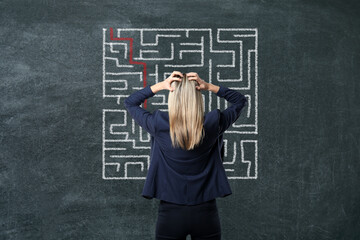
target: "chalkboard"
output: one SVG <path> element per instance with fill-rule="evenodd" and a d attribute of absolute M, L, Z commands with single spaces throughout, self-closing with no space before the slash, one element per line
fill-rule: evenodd
<path fill-rule="evenodd" d="M 141 194 L 149 161 L 149 135 L 133 122 L 123 106 L 124 99 L 136 90 L 163 80 L 172 71 L 197 72 L 205 81 L 235 89 L 246 95 L 249 104 L 240 117 L 224 135 L 223 162 L 233 194 L 217 201 L 222 230 L 222 239 L 359 239 L 360 233 L 359 149 L 360 137 L 359 87 L 360 41 L 359 1 L 159 1 L 7 1 L 0 2 L 1 33 L 1 88 L 0 239 L 155 239 L 155 229 L 159 199 L 144 199 Z M 167 109 L 167 92 L 164 89 L 141 105 L 150 111 Z M 212 94 L 203 93 L 206 112 L 216 108 L 223 110 L 229 105 Z"/>

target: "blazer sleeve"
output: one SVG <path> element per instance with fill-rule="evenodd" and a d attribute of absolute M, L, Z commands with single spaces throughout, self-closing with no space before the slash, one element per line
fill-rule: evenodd
<path fill-rule="evenodd" d="M 149 85 L 148 86 L 133 93 L 124 100 L 124 103 L 125 107 L 131 116 L 135 121 L 138 124 L 143 128 L 149 133 L 154 136 L 156 131 L 155 117 L 155 113 L 153 114 L 139 106 L 146 100 L 144 99 L 146 99 L 155 95 L 152 91 Z"/>
<path fill-rule="evenodd" d="M 219 90 L 216 94 L 220 97 L 225 99 L 232 104 L 232 105 L 223 111 L 219 110 L 220 114 L 219 123 L 219 127 L 218 131 L 219 135 L 223 134 L 239 117 L 241 113 L 241 111 L 248 101 L 246 97 L 238 91 L 230 89 L 227 87 L 219 85 L 220 89 Z"/>

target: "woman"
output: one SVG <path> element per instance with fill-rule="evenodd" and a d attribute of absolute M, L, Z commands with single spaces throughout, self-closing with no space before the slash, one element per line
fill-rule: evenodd
<path fill-rule="evenodd" d="M 206 82 L 193 72 L 185 74 L 174 70 L 171 76 L 162 82 L 146 87 L 131 94 L 124 102 L 126 108 L 135 121 L 151 135 L 151 160 L 143 190 L 142 197 L 149 199 L 156 198 L 160 200 L 155 233 L 157 239 L 185 239 L 189 233 L 192 239 L 221 239 L 221 227 L 216 202 L 216 197 L 224 197 L 232 194 L 222 163 L 223 134 L 239 117 L 242 109 L 248 101 L 243 94 L 223 86 L 218 86 Z M 152 113 L 140 107 L 141 103 L 146 99 L 154 96 L 159 90 L 169 90 L 168 101 L 168 112 L 156 110 Z M 233 104 L 223 111 L 215 109 L 204 115 L 203 91 L 210 91 Z"/>

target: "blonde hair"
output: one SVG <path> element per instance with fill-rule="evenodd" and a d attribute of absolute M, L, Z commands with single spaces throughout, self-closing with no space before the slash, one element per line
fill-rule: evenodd
<path fill-rule="evenodd" d="M 182 81 L 173 81 L 171 84 L 171 88 L 175 89 L 173 92 L 169 91 L 168 100 L 168 107 L 170 131 L 170 135 L 173 147 L 180 147 L 185 150 L 191 150 L 201 143 L 205 135 L 205 131 L 203 126 L 204 120 L 204 111 L 203 98 L 201 92 L 194 87 L 199 84 L 194 80 L 188 80 L 184 72 Z"/>

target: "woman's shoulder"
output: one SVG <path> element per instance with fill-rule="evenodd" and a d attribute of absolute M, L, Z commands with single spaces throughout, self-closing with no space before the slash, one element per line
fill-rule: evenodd
<path fill-rule="evenodd" d="M 205 116 L 205 121 L 215 121 L 215 123 L 218 119 L 219 115 L 219 110 L 217 109 L 213 109 L 212 111 L 208 112 Z"/>

